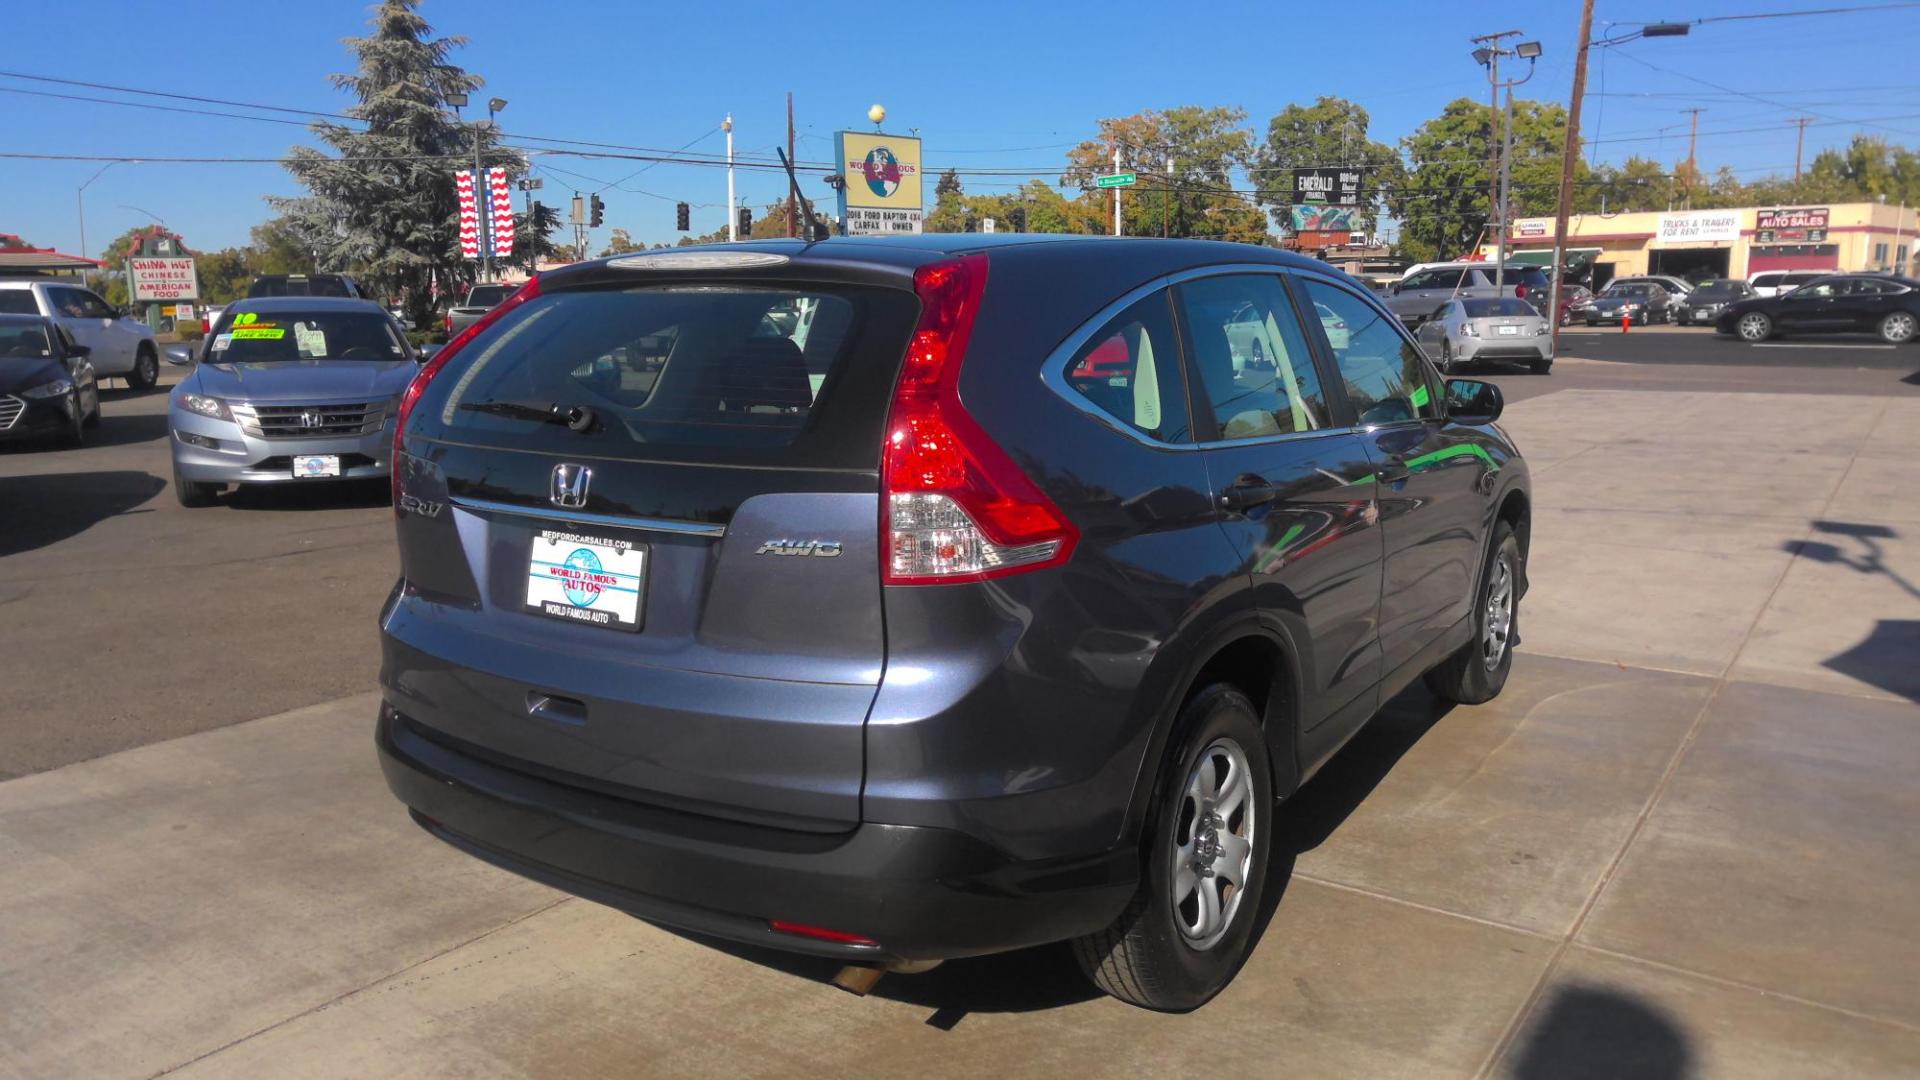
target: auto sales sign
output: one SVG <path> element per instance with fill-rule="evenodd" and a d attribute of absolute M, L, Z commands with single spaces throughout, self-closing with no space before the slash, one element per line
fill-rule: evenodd
<path fill-rule="evenodd" d="M 153 301 L 166 302 L 198 299 L 197 278 L 194 258 L 163 258 L 135 257 L 127 260 L 131 299 L 137 302 Z"/>

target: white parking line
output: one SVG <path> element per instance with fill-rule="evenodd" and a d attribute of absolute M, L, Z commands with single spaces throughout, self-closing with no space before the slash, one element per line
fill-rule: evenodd
<path fill-rule="evenodd" d="M 1754 347 L 1771 348 L 1834 349 L 1892 350 L 1898 346 L 1885 344 L 1878 345 L 1858 344 L 1807 344 L 1785 343 L 1754 343 Z"/>

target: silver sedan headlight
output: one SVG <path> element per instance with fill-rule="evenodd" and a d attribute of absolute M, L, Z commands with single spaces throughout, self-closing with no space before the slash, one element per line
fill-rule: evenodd
<path fill-rule="evenodd" d="M 233 417 L 227 403 L 222 399 L 190 393 L 180 395 L 180 403 L 185 410 L 215 419 L 231 421 Z"/>

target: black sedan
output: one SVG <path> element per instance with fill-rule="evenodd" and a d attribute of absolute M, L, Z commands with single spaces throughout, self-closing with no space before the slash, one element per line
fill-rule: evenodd
<path fill-rule="evenodd" d="M 1635 325 L 1673 321 L 1676 301 L 1666 289 L 1655 283 L 1640 281 L 1615 283 L 1609 286 L 1584 306 L 1571 312 L 1576 317 L 1583 318 L 1588 326 L 1619 323 L 1624 319 Z"/>
<path fill-rule="evenodd" d="M 1742 300 L 1723 308 L 1716 319 L 1716 331 L 1756 343 L 1786 333 L 1872 332 L 1890 344 L 1902 344 L 1920 338 L 1920 280 L 1882 274 L 1839 274 L 1818 278 L 1787 294 Z"/>
<path fill-rule="evenodd" d="M 42 316 L 0 315 L 0 440 L 55 437 L 74 447 L 83 443 L 85 429 L 99 424 L 100 404 L 95 374 L 86 346 L 78 345 L 64 328 Z"/>

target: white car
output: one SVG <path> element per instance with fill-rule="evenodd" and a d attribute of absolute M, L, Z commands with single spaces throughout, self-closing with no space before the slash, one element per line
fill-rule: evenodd
<path fill-rule="evenodd" d="M 81 345 L 87 347 L 96 377 L 123 376 L 133 388 L 145 390 L 155 385 L 159 376 L 160 350 L 152 329 L 142 322 L 120 316 L 92 291 L 78 285 L 54 279 L 0 279 L 0 313 L 44 316 L 53 319 Z"/>
<path fill-rule="evenodd" d="M 1458 367 L 1480 361 L 1498 360 L 1521 364 L 1537 374 L 1549 374 L 1554 356 L 1550 325 L 1531 305 L 1517 298 L 1460 298 L 1443 303 L 1416 331 L 1417 340 L 1444 376 Z"/>
<path fill-rule="evenodd" d="M 1749 284 L 1756 297 L 1771 297 L 1790 292 L 1809 282 L 1832 273 L 1832 271 L 1761 271 L 1750 276 Z"/>

